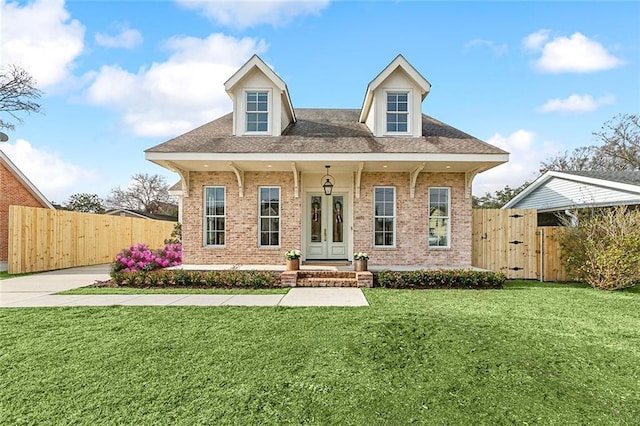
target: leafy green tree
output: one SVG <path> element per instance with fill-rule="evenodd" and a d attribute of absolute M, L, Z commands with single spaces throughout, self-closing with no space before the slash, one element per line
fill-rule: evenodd
<path fill-rule="evenodd" d="M 509 201 L 525 189 L 530 183 L 528 181 L 516 188 L 512 188 L 507 185 L 505 188 L 496 191 L 492 194 L 487 191 L 484 196 L 479 197 L 473 196 L 472 202 L 473 204 L 473 208 L 498 209 L 505 205 Z"/>
<path fill-rule="evenodd" d="M 593 287 L 606 290 L 615 290 L 630 287 L 640 283 L 640 209 L 632 210 L 625 206 L 612 208 L 594 209 L 586 209 L 577 225 L 565 227 L 565 231 L 560 237 L 560 242 L 562 249 L 562 256 L 566 263 L 567 270 L 572 278 L 589 283 Z"/>
<path fill-rule="evenodd" d="M 105 212 L 104 202 L 98 195 L 86 193 L 78 193 L 70 196 L 63 208 L 67 210 L 81 212 L 101 214 Z"/>

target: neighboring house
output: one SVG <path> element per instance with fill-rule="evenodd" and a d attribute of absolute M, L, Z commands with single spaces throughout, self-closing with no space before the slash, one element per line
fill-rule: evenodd
<path fill-rule="evenodd" d="M 6 271 L 8 259 L 9 213 L 9 206 L 14 205 L 54 209 L 54 206 L 46 198 L 15 165 L 8 157 L 5 153 L 0 150 L 0 271 Z"/>
<path fill-rule="evenodd" d="M 508 153 L 421 113 L 422 103 L 430 91 L 430 83 L 400 55 L 368 84 L 361 109 L 294 109 L 287 85 L 255 54 L 224 85 L 233 102 L 233 112 L 146 151 L 146 158 L 181 175 L 183 251 L 184 264 L 282 264 L 284 250 L 300 248 L 304 261 L 325 260 L 352 261 L 354 251 L 369 252 L 371 265 L 416 265 L 471 266 L 471 183 L 476 174 L 508 161 Z"/>
<path fill-rule="evenodd" d="M 150 214 L 135 210 L 123 209 L 110 209 L 103 214 L 125 217 L 148 219 L 162 220 L 167 221 L 177 221 L 177 217 L 172 215 L 158 214 Z"/>
<path fill-rule="evenodd" d="M 517 208 L 532 209 L 538 209 L 538 225 L 556 225 L 559 221 L 558 217 L 568 211 L 580 208 L 608 207 L 622 205 L 640 205 L 640 171 L 548 171 L 540 177 L 505 205 L 503 209 Z"/>

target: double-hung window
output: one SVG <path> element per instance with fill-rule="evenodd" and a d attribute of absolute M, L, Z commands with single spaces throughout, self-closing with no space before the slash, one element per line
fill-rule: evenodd
<path fill-rule="evenodd" d="M 408 92 L 387 92 L 386 129 L 388 133 L 408 133 L 408 121 L 409 111 Z"/>
<path fill-rule="evenodd" d="M 259 187 L 259 229 L 260 247 L 280 246 L 280 187 Z"/>
<path fill-rule="evenodd" d="M 395 187 L 374 187 L 374 246 L 381 247 L 391 247 L 395 246 Z"/>
<path fill-rule="evenodd" d="M 205 187 L 204 202 L 204 222 L 205 220 L 204 233 L 205 245 L 210 246 L 223 246 L 225 243 L 225 234 L 226 224 L 225 216 L 226 212 L 225 197 L 225 187 L 221 186 Z"/>
<path fill-rule="evenodd" d="M 428 230 L 428 243 L 429 247 L 450 247 L 450 188 L 429 188 L 429 195 L 428 199 L 429 207 Z"/>
<path fill-rule="evenodd" d="M 246 94 L 246 132 L 268 132 L 269 112 L 268 91 L 248 91 Z"/>

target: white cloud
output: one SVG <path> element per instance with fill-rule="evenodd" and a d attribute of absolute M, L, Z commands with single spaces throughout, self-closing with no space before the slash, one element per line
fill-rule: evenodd
<path fill-rule="evenodd" d="M 491 144 L 499 147 L 510 153 L 510 158 L 507 163 L 480 174 L 473 181 L 473 195 L 481 196 L 487 192 L 492 193 L 508 185 L 512 188 L 520 186 L 526 181 L 531 181 L 539 175 L 539 163 L 560 151 L 559 147 L 554 143 L 537 141 L 535 133 L 520 129 L 506 136 L 497 133 L 486 141 Z"/>
<path fill-rule="evenodd" d="M 230 111 L 232 103 L 224 90 L 223 83 L 254 53 L 260 53 L 266 50 L 266 42 L 250 38 L 238 39 L 220 34 L 213 34 L 205 39 L 190 37 L 175 37 L 165 42 L 165 47 L 173 53 L 166 62 L 152 64 L 133 73 L 116 66 L 104 66 L 95 74 L 86 94 L 87 100 L 93 104 L 107 106 L 123 114 L 122 122 L 138 136 L 168 137 L 180 134 Z"/>
<path fill-rule="evenodd" d="M 117 25 L 119 31 L 120 32 L 114 35 L 110 35 L 103 33 L 96 33 L 95 38 L 97 44 L 104 47 L 111 48 L 119 48 L 132 49 L 142 44 L 143 40 L 142 34 L 138 30 L 129 28 L 125 23 L 124 25 Z"/>
<path fill-rule="evenodd" d="M 507 44 L 498 44 L 490 40 L 479 39 L 475 39 L 465 44 L 465 48 L 478 47 L 486 47 L 493 51 L 496 56 L 501 56 L 507 53 L 508 49 Z"/>
<path fill-rule="evenodd" d="M 270 24 L 275 27 L 284 26 L 298 16 L 311 15 L 316 15 L 329 4 L 329 0 L 284 0 L 262 1 L 248 0 L 226 1 L 186 0 L 175 0 L 180 4 L 189 9 L 200 11 L 208 18 L 218 23 L 229 27 L 241 29 L 261 24 Z"/>
<path fill-rule="evenodd" d="M 34 147 L 27 141 L 23 139 L 17 139 L 15 143 L 2 143 L 1 148 L 10 159 L 21 171 L 49 200 L 61 203 L 66 200 L 76 186 L 83 185 L 88 186 L 99 181 L 99 174 L 94 170 L 89 170 L 60 158 L 60 153 L 52 152 Z"/>
<path fill-rule="evenodd" d="M 80 55 L 83 50 L 84 27 L 76 20 L 71 20 L 69 14 L 65 9 L 63 0 L 37 0 L 21 7 L 18 3 L 6 3 L 0 0 L 0 15 L 2 15 L 2 23 L 0 32 L 0 57 L 3 63 L 10 63 L 19 65 L 27 70 L 36 80 L 39 88 L 50 86 L 65 80 L 73 67 L 73 61 Z"/>
<path fill-rule="evenodd" d="M 553 73 L 573 72 L 578 73 L 593 72 L 611 69 L 622 65 L 623 61 L 610 54 L 601 44 L 577 32 L 568 37 L 561 36 L 549 39 L 550 30 L 542 30 L 531 34 L 523 39 L 523 46 L 528 49 L 542 54 L 534 63 L 534 67 L 542 72 Z"/>
<path fill-rule="evenodd" d="M 540 50 L 544 44 L 549 38 L 550 30 L 546 29 L 542 29 L 525 37 L 522 43 L 524 47 L 530 50 Z"/>
<path fill-rule="evenodd" d="M 568 113 L 579 113 L 592 111 L 597 109 L 598 107 L 611 104 L 615 102 L 615 97 L 612 95 L 605 95 L 597 99 L 588 94 L 581 95 L 577 94 L 573 94 L 564 99 L 555 98 L 548 101 L 538 109 L 539 111 L 545 113 L 553 112 Z"/>

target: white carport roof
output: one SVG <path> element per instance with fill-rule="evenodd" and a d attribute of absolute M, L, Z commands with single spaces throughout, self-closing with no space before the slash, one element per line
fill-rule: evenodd
<path fill-rule="evenodd" d="M 505 205 L 502 209 L 515 208 L 536 209 L 540 212 L 558 211 L 573 208 L 605 207 L 619 205 L 640 205 L 640 171 L 619 171 L 615 172 L 605 171 L 548 171 Z"/>

